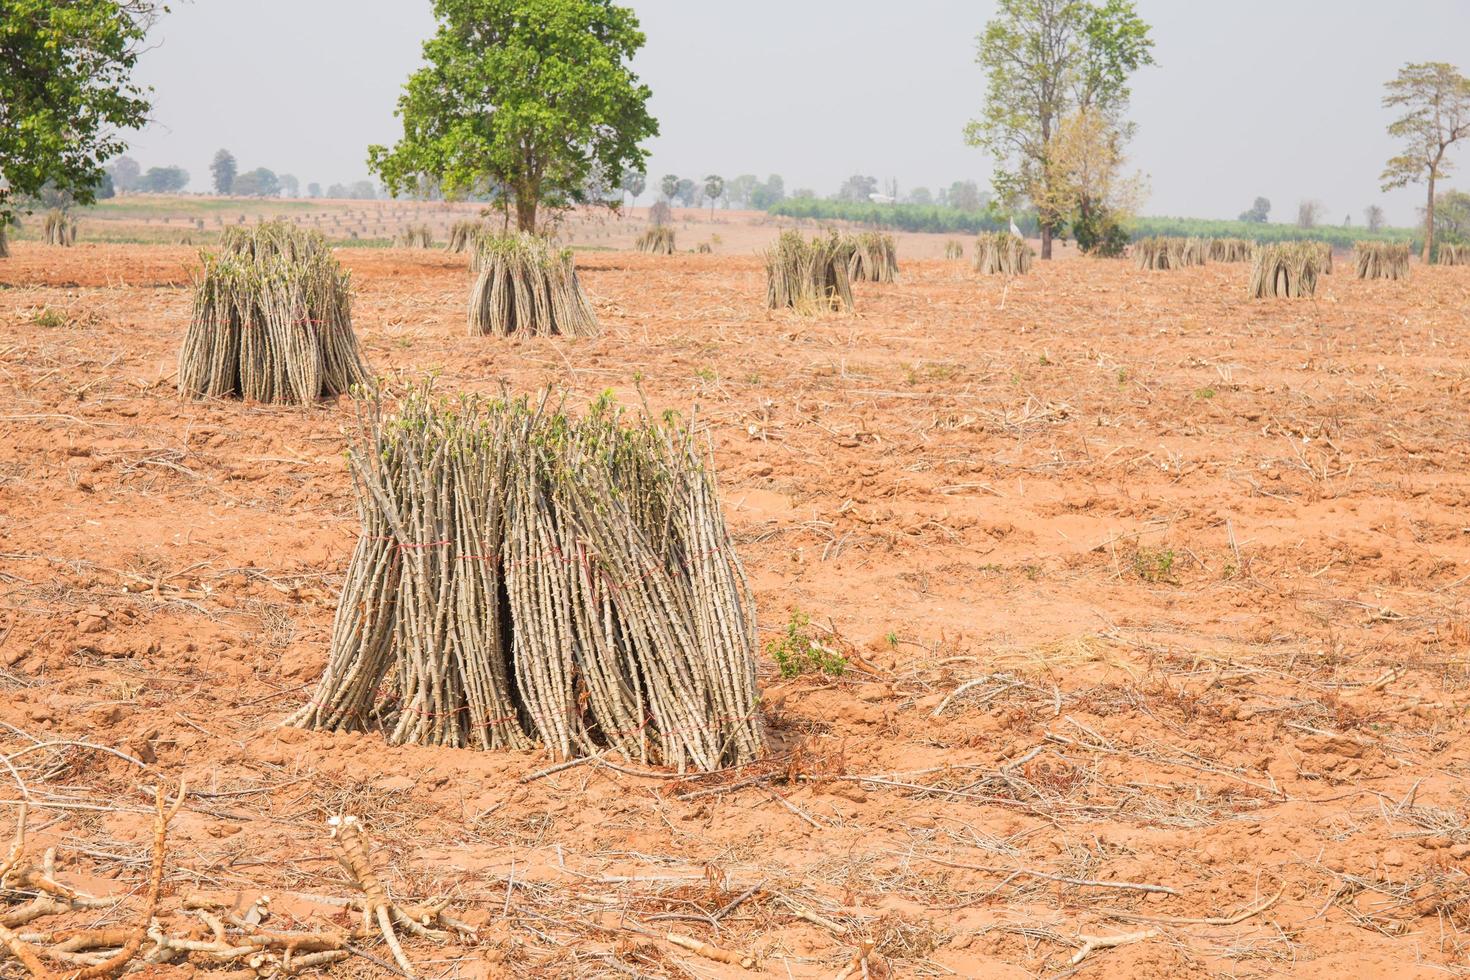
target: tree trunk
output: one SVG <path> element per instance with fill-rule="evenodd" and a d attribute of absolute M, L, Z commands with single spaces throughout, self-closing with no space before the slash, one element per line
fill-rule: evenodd
<path fill-rule="evenodd" d="M 518 230 L 525 233 L 534 233 L 536 229 L 537 203 L 537 195 L 526 189 L 518 189 L 516 193 L 516 214 Z"/>
<path fill-rule="evenodd" d="M 1423 262 L 1427 265 L 1431 260 L 1434 232 L 1435 210 L 1435 193 L 1436 173 L 1431 169 L 1428 181 L 1428 197 L 1426 209 L 1426 216 L 1425 237 L 1422 256 Z"/>
<path fill-rule="evenodd" d="M 1052 257 L 1052 228 L 1048 225 L 1044 223 L 1040 226 L 1041 246 L 1040 258 L 1044 260 L 1050 260 Z"/>

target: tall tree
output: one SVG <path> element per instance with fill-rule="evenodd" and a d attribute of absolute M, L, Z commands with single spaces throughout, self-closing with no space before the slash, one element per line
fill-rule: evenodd
<path fill-rule="evenodd" d="M 131 76 L 148 29 L 164 8 L 146 0 L 7 0 L 0 7 L 0 225 L 12 221 L 24 201 L 33 200 L 47 184 L 70 195 L 80 205 L 92 202 L 103 178 L 103 163 L 127 148 L 120 131 L 139 127 L 147 121 L 150 90 L 134 83 Z"/>
<path fill-rule="evenodd" d="M 687 208 L 692 206 L 699 191 L 697 186 L 691 179 L 681 178 L 677 183 L 674 196 Z"/>
<path fill-rule="evenodd" d="M 397 108 L 405 133 L 395 147 L 370 146 L 369 165 L 393 195 L 416 186 L 420 175 L 436 178 L 446 197 L 493 193 L 514 210 L 519 230 L 535 231 L 539 209 L 561 210 L 586 201 L 592 173 L 615 174 L 642 167 L 647 155 L 639 143 L 659 132 L 646 107 L 651 93 L 628 65 L 645 40 L 633 11 L 608 0 L 432 0 L 439 29 L 422 47 L 427 65 L 410 76 Z"/>
<path fill-rule="evenodd" d="M 1044 179 L 1028 190 L 1039 211 L 1063 216 L 1071 225 L 1079 249 L 1084 253 L 1114 256 L 1122 254 L 1129 240 L 1123 223 L 1136 211 L 1145 193 L 1142 176 L 1124 173 L 1123 137 L 1109 118 L 1095 110 L 1080 110 L 1060 122 L 1048 149 Z"/>
<path fill-rule="evenodd" d="M 1365 211 L 1365 222 L 1367 227 L 1370 232 L 1376 232 L 1380 231 L 1384 224 L 1384 213 L 1382 208 L 1377 205 L 1370 205 Z"/>
<path fill-rule="evenodd" d="M 715 202 L 724 194 L 725 181 L 721 175 L 710 174 L 705 177 L 703 192 L 705 197 L 710 201 L 711 216 L 713 220 Z"/>
<path fill-rule="evenodd" d="M 139 190 L 148 193 L 170 194 L 180 192 L 189 184 L 189 175 L 187 171 L 177 166 L 168 166 L 164 167 L 152 167 L 142 175 L 137 186 Z"/>
<path fill-rule="evenodd" d="M 677 175 L 671 174 L 665 174 L 660 181 L 660 190 L 663 197 L 670 202 L 678 192 L 680 179 Z"/>
<path fill-rule="evenodd" d="M 238 169 L 235 157 L 226 149 L 221 148 L 214 156 L 211 164 L 212 182 L 217 194 L 224 195 L 230 194 Z"/>
<path fill-rule="evenodd" d="M 286 197 L 294 198 L 298 196 L 300 184 L 298 178 L 290 174 L 282 174 L 279 178 L 280 185 L 283 192 Z"/>
<path fill-rule="evenodd" d="M 868 202 L 871 196 L 878 191 L 878 182 L 874 177 L 857 174 L 847 178 L 840 187 L 836 195 L 836 200 L 851 202 Z"/>
<path fill-rule="evenodd" d="M 1254 201 L 1252 207 L 1239 215 L 1238 220 L 1242 222 L 1263 224 L 1268 222 L 1271 209 L 1271 202 L 1263 196 L 1258 196 Z"/>
<path fill-rule="evenodd" d="M 629 169 L 624 173 L 621 188 L 629 195 L 631 203 L 635 205 L 638 198 L 646 188 L 646 176 L 641 170 Z"/>
<path fill-rule="evenodd" d="M 1311 229 L 1316 227 L 1320 222 L 1325 209 L 1323 204 L 1316 200 L 1306 200 L 1299 202 L 1298 208 L 1297 227 L 1303 229 Z"/>
<path fill-rule="evenodd" d="M 1405 142 L 1403 152 L 1389 160 L 1381 177 L 1384 191 L 1423 181 L 1427 182 L 1427 203 L 1425 213 L 1425 235 L 1422 258 L 1428 263 L 1433 250 L 1435 227 L 1436 182 L 1451 171 L 1447 153 L 1453 144 L 1470 135 L 1470 81 L 1453 66 L 1444 62 L 1408 63 L 1386 87 L 1387 93 L 1382 101 L 1383 107 L 1404 112 L 1388 128 L 1388 134 Z"/>
<path fill-rule="evenodd" d="M 124 155 L 116 158 L 103 169 L 112 176 L 115 189 L 118 193 L 128 193 L 136 190 L 142 173 L 141 167 L 136 160 L 128 156 Z"/>
<path fill-rule="evenodd" d="M 966 142 L 989 149 L 996 161 L 993 180 L 996 195 L 1015 207 L 1028 188 L 1046 182 L 1048 148 L 1060 121 L 1077 111 L 1096 111 L 1111 121 L 1125 139 L 1132 129 L 1122 121 L 1130 99 L 1129 77 L 1140 67 L 1154 63 L 1148 25 L 1137 16 L 1132 0 L 998 0 L 998 14 L 979 36 L 977 62 L 987 71 L 987 92 L 983 115 L 966 126 Z M 1063 216 L 1038 209 L 1043 259 L 1051 258 L 1053 236 L 1062 228 Z"/>

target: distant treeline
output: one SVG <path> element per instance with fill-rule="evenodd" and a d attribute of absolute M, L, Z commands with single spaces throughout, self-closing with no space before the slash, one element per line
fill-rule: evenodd
<path fill-rule="evenodd" d="M 975 234 L 1009 228 L 1010 218 L 981 210 L 968 211 L 939 205 L 883 204 L 794 197 L 771 205 L 767 213 L 783 217 L 847 222 L 902 231 Z M 1385 228 L 1370 232 L 1367 227 L 1321 226 L 1305 229 L 1290 224 L 1165 217 L 1140 217 L 1127 222 L 1130 236 L 1133 240 L 1155 236 L 1180 237 L 1238 238 L 1261 242 L 1312 240 L 1327 242 L 1339 249 L 1350 250 L 1356 241 L 1395 241 L 1422 242 L 1422 230 L 1403 228 Z M 1015 222 L 1028 237 L 1038 233 L 1034 213 L 1016 214 Z"/>
<path fill-rule="evenodd" d="M 803 219 L 845 221 L 877 227 L 914 232 L 957 233 L 977 234 L 981 232 L 1002 230 L 1009 227 L 1009 217 L 998 217 L 984 210 L 965 210 L 939 205 L 907 204 L 882 204 L 809 198 L 792 198 L 775 203 L 767 211 L 773 215 Z M 1018 213 L 1014 220 L 1026 235 L 1036 234 L 1037 229 L 1034 215 Z"/>
<path fill-rule="evenodd" d="M 1140 217 L 1128 222 L 1129 235 L 1135 240 L 1153 236 L 1172 237 L 1237 238 L 1267 243 L 1297 240 L 1312 240 L 1330 243 L 1335 249 L 1350 250 L 1357 241 L 1407 241 L 1415 243 L 1410 247 L 1417 249 L 1422 242 L 1422 229 L 1385 227 L 1373 232 L 1365 226 L 1321 226 L 1302 228 L 1292 224 L 1164 217 Z"/>

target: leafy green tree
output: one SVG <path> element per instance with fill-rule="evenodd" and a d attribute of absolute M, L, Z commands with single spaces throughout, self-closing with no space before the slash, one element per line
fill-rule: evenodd
<path fill-rule="evenodd" d="M 713 217 L 715 202 L 723 196 L 725 184 L 723 176 L 712 174 L 706 176 L 703 189 L 704 197 L 710 201 L 711 217 Z"/>
<path fill-rule="evenodd" d="M 281 189 L 281 180 L 272 170 L 262 167 L 239 174 L 234 180 L 234 193 L 239 196 L 270 197 L 278 196 Z"/>
<path fill-rule="evenodd" d="M 238 170 L 236 159 L 228 150 L 221 148 L 214 156 L 211 164 L 212 182 L 217 194 L 224 195 L 230 195 Z"/>
<path fill-rule="evenodd" d="M 877 180 L 871 176 L 853 175 L 846 179 L 837 192 L 836 199 L 840 201 L 851 202 L 864 202 L 869 201 L 871 196 L 877 192 L 878 186 Z"/>
<path fill-rule="evenodd" d="M 690 179 L 682 178 L 678 181 L 674 195 L 685 208 L 690 207 L 694 204 L 698 189 L 697 185 Z"/>
<path fill-rule="evenodd" d="M 180 192 L 188 185 L 189 175 L 187 171 L 177 166 L 151 167 L 140 178 L 137 189 L 146 193 L 170 194 Z"/>
<path fill-rule="evenodd" d="M 678 192 L 680 179 L 677 175 L 667 174 L 660 179 L 660 190 L 663 197 L 666 201 L 672 201 Z"/>
<path fill-rule="evenodd" d="M 299 180 L 294 175 L 288 174 L 282 174 L 279 181 L 282 190 L 287 197 L 294 197 L 298 196 L 299 190 Z"/>
<path fill-rule="evenodd" d="M 397 107 L 405 132 L 395 147 L 370 146 L 368 163 L 392 195 L 414 186 L 417 176 L 434 176 L 447 198 L 495 193 L 506 208 L 514 207 L 518 229 L 534 232 L 539 208 L 559 210 L 584 202 L 593 170 L 610 175 L 641 168 L 647 156 L 639 144 L 659 131 L 646 106 L 651 93 L 628 65 L 645 40 L 633 11 L 607 0 L 432 0 L 439 29 L 422 47 L 427 65 L 410 76 Z"/>
<path fill-rule="evenodd" d="M 728 182 L 726 188 L 727 200 L 734 206 L 738 208 L 750 207 L 752 194 L 759 183 L 758 177 L 750 174 L 742 174 Z"/>
<path fill-rule="evenodd" d="M 1435 220 L 1436 240 L 1462 244 L 1470 244 L 1470 193 L 1454 190 L 1439 193 L 1436 201 Z"/>
<path fill-rule="evenodd" d="M 115 189 L 118 193 L 128 193 L 137 189 L 142 173 L 141 168 L 137 161 L 128 156 L 124 155 L 116 158 L 105 167 L 105 171 L 112 176 Z"/>
<path fill-rule="evenodd" d="M 1451 171 L 1446 155 L 1452 145 L 1470 135 L 1470 81 L 1453 66 L 1444 62 L 1409 63 L 1386 86 L 1387 94 L 1381 102 L 1385 108 L 1401 110 L 1405 113 L 1388 126 L 1389 135 L 1404 141 L 1403 152 L 1389 160 L 1381 177 L 1384 191 L 1423 181 L 1427 182 L 1423 260 L 1429 262 L 1433 250 L 1437 180 Z"/>
<path fill-rule="evenodd" d="M 1264 224 L 1268 222 L 1271 209 L 1271 203 L 1266 197 L 1258 196 L 1254 201 L 1252 207 L 1239 215 L 1238 220 L 1242 222 Z"/>
<path fill-rule="evenodd" d="M 631 202 L 635 205 L 638 198 L 646 188 L 646 175 L 641 171 L 633 169 L 627 169 L 624 174 L 621 187 L 629 195 Z"/>
<path fill-rule="evenodd" d="M 934 204 L 934 200 L 932 192 L 926 187 L 915 187 L 906 194 L 904 201 L 905 203 L 925 206 Z"/>
<path fill-rule="evenodd" d="M 749 201 L 750 207 L 760 210 L 766 210 L 785 199 L 784 179 L 780 175 L 771 174 L 763 184 L 759 184 L 752 189 Z"/>
<path fill-rule="evenodd" d="M 307 193 L 309 198 L 320 198 L 322 195 L 322 189 L 320 184 L 316 182 L 310 182 L 307 186 Z"/>
<path fill-rule="evenodd" d="M 984 206 L 984 201 L 977 185 L 973 180 L 953 181 L 944 199 L 949 206 L 964 211 L 980 211 Z"/>
<path fill-rule="evenodd" d="M 0 7 L 0 227 L 7 223 L 49 183 L 81 204 L 92 203 L 104 176 L 103 163 L 126 148 L 121 131 L 140 127 L 147 121 L 149 90 L 132 82 L 132 74 L 148 29 L 163 8 L 148 0 L 6 0 Z"/>
<path fill-rule="evenodd" d="M 1148 25 L 1139 18 L 1130 0 L 998 0 L 998 13 L 978 38 L 978 63 L 987 71 L 987 92 L 983 115 L 966 126 L 966 142 L 989 149 L 996 161 L 993 182 L 997 196 L 1013 207 L 1034 188 L 1046 189 L 1048 149 L 1059 121 L 1080 110 L 1102 113 L 1126 137 L 1131 130 L 1122 120 L 1130 99 L 1129 77 L 1140 67 L 1154 63 Z M 1051 257 L 1053 236 L 1063 228 L 1064 217 L 1038 206 L 1043 260 Z"/>

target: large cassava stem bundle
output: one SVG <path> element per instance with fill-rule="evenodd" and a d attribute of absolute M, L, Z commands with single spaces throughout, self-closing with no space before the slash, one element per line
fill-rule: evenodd
<path fill-rule="evenodd" d="M 382 730 L 393 743 L 500 749 L 542 744 L 561 759 L 613 748 L 631 760 L 705 771 L 753 760 L 765 751 L 755 674 L 756 626 L 753 599 L 718 506 L 714 476 L 690 432 L 671 417 L 628 419 L 605 398 L 580 419 L 520 399 L 437 401 L 426 386 L 411 392 L 390 418 L 375 397 L 360 414 L 358 439 L 348 455 L 363 525 L 338 605 L 328 662 L 314 697 L 286 723 L 331 731 Z"/>
<path fill-rule="evenodd" d="M 851 311 L 854 304 L 849 271 L 854 245 L 851 239 L 843 239 L 834 232 L 808 240 L 795 230 L 787 230 L 780 235 L 775 246 L 765 253 L 768 288 L 766 305 L 771 309 L 790 308 L 800 314 L 809 315 L 824 311 Z"/>
<path fill-rule="evenodd" d="M 958 240 L 951 239 L 946 241 L 945 250 L 945 258 L 948 260 L 957 260 L 963 258 L 964 252 L 964 245 Z"/>
<path fill-rule="evenodd" d="M 0 219 L 0 258 L 8 258 L 10 254 L 8 243 L 7 230 L 7 224 L 4 219 Z"/>
<path fill-rule="evenodd" d="M 395 237 L 394 241 L 395 247 L 408 248 L 418 248 L 427 249 L 433 247 L 433 234 L 432 229 L 428 224 L 422 225 L 408 225 L 403 227 Z"/>
<path fill-rule="evenodd" d="M 1251 261 L 1254 257 L 1255 247 L 1254 242 L 1242 239 L 1230 238 L 1219 238 L 1209 240 L 1209 260 L 1216 262 L 1230 263 Z"/>
<path fill-rule="evenodd" d="M 46 244 L 69 247 L 75 244 L 77 233 L 77 224 L 75 219 L 63 210 L 53 209 L 46 214 L 43 223 L 43 236 Z"/>
<path fill-rule="evenodd" d="M 974 267 L 977 272 L 984 274 L 1002 274 L 1010 276 L 1024 274 L 1030 271 L 1035 253 L 1023 239 L 1004 230 L 992 233 L 981 233 L 976 242 Z"/>
<path fill-rule="evenodd" d="M 478 275 L 471 290 L 467 325 L 471 336 L 525 334 L 549 334 L 577 337 L 594 336 L 600 331 L 592 307 L 580 285 L 571 250 L 556 248 L 544 238 L 526 234 L 505 237 L 485 237 L 477 240 L 470 264 Z"/>
<path fill-rule="evenodd" d="M 1355 243 L 1356 271 L 1358 279 L 1385 279 L 1396 280 L 1408 278 L 1410 267 L 1410 248 L 1408 243 L 1374 242 L 1360 241 Z"/>
<path fill-rule="evenodd" d="M 644 231 L 635 241 L 635 247 L 637 251 L 658 254 L 675 254 L 675 231 L 669 226 L 653 226 Z"/>
<path fill-rule="evenodd" d="M 1318 242 L 1299 241 L 1258 245 L 1256 252 L 1250 285 L 1250 294 L 1255 298 L 1282 297 L 1298 298 L 1314 296 L 1317 282 L 1322 270 L 1322 250 Z"/>
<path fill-rule="evenodd" d="M 1453 243 L 1442 242 L 1437 245 L 1437 264 L 1445 266 L 1459 266 L 1470 265 L 1470 246 Z M 3 228 L 0 228 L 0 254 L 3 254 Z"/>
<path fill-rule="evenodd" d="M 856 236 L 852 243 L 852 253 L 849 262 L 849 279 L 854 282 L 863 281 L 890 283 L 895 281 L 898 269 L 895 242 L 891 235 L 874 232 L 867 232 Z"/>
<path fill-rule="evenodd" d="M 310 404 L 321 397 L 340 394 L 369 379 L 350 322 L 350 276 L 340 268 L 320 233 L 302 231 L 275 221 L 252 229 L 230 228 L 221 237 L 221 253 L 205 256 L 202 274 L 195 282 L 192 319 L 179 354 L 179 392 L 192 397 L 243 397 L 270 403 Z"/>

